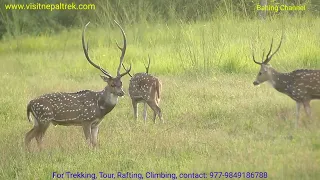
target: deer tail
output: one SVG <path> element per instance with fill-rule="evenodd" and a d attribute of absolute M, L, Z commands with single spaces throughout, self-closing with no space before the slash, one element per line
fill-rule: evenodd
<path fill-rule="evenodd" d="M 160 80 L 156 81 L 156 89 L 157 95 L 157 99 L 160 99 L 161 87 L 162 89 L 161 85 L 162 87 L 161 82 L 158 81 Z"/>
<path fill-rule="evenodd" d="M 27 117 L 29 122 L 32 123 L 30 117 L 30 111 L 32 114 L 32 109 L 31 105 L 32 105 L 29 101 L 29 104 L 27 106 Z"/>

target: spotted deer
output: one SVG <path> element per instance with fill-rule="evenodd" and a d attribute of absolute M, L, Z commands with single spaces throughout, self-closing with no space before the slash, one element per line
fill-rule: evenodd
<path fill-rule="evenodd" d="M 120 70 L 126 51 L 126 36 L 124 31 L 120 25 L 115 20 L 115 22 L 120 28 L 123 38 L 123 46 L 120 58 L 119 66 L 117 70 L 117 76 L 113 77 L 104 69 L 94 63 L 90 58 L 88 52 L 88 44 L 85 46 L 85 31 L 90 22 L 85 25 L 82 32 L 82 44 L 85 57 L 90 64 L 101 71 L 105 76 L 100 75 L 103 81 L 105 81 L 107 84 L 103 90 L 97 92 L 89 90 L 84 90 L 72 93 L 60 92 L 43 95 L 30 101 L 27 106 L 27 116 L 30 123 L 31 121 L 30 112 L 34 118 L 34 126 L 30 131 L 26 133 L 25 140 L 25 145 L 29 151 L 29 144 L 34 137 L 36 140 L 39 148 L 41 151 L 43 137 L 51 122 L 53 125 L 72 126 L 82 126 L 86 140 L 90 147 L 94 147 L 97 145 L 98 127 L 104 116 L 114 109 L 118 101 L 118 97 L 124 96 L 124 92 L 122 88 L 122 83 L 121 78 L 130 72 L 131 66 L 121 75 Z"/>
<path fill-rule="evenodd" d="M 155 124 L 156 122 L 156 118 L 157 114 L 159 118 L 164 124 L 164 119 L 162 118 L 162 114 L 161 109 L 159 106 L 160 100 L 160 96 L 162 88 L 162 82 L 156 77 L 150 74 L 149 75 L 150 60 L 150 56 L 148 56 L 148 66 L 145 65 L 146 72 L 144 73 L 137 73 L 132 76 L 129 72 L 129 76 L 131 77 L 129 85 L 129 89 L 128 89 L 130 97 L 132 101 L 133 110 L 134 112 L 134 117 L 136 121 L 138 117 L 138 103 L 144 103 L 143 117 L 146 124 L 147 112 L 147 104 L 152 109 L 154 113 L 153 118 Z M 126 70 L 125 66 L 123 64 L 123 68 Z M 120 48 L 119 45 L 118 48 Z"/>
<path fill-rule="evenodd" d="M 255 81 L 252 83 L 256 86 L 264 82 L 268 82 L 278 91 L 287 95 L 291 98 L 296 102 L 296 118 L 295 127 L 298 127 L 298 125 L 300 114 L 300 108 L 302 104 L 307 115 L 311 120 L 311 112 L 310 101 L 316 99 L 320 99 L 320 70 L 301 69 L 297 70 L 287 73 L 283 73 L 279 72 L 273 68 L 268 64 L 273 56 L 277 53 L 281 46 L 283 38 L 282 34 L 280 43 L 275 52 L 271 54 L 273 42 L 272 38 L 270 49 L 264 60 L 264 53 L 263 51 L 262 62 L 256 62 L 253 50 L 252 51 L 252 56 L 253 60 L 256 64 L 260 65 L 260 69 Z"/>

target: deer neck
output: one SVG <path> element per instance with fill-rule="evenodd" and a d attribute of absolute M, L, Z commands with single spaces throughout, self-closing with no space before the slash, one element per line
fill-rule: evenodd
<path fill-rule="evenodd" d="M 286 82 L 290 82 L 290 77 L 287 73 L 283 73 L 279 72 L 274 69 L 270 67 L 269 71 L 270 79 L 269 77 L 269 82 L 276 90 L 280 92 L 285 93 L 286 90 L 288 85 Z"/>
<path fill-rule="evenodd" d="M 109 86 L 105 87 L 100 93 L 100 96 L 98 102 L 99 100 L 99 105 L 101 109 L 106 109 L 110 107 L 114 107 L 117 104 L 118 100 L 118 96 L 112 93 L 111 92 L 111 88 Z"/>

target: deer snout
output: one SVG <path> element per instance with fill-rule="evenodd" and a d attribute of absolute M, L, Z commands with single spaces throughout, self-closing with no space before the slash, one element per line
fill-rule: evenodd
<path fill-rule="evenodd" d="M 254 81 L 253 84 L 255 86 L 259 85 L 260 83 L 258 81 Z"/>

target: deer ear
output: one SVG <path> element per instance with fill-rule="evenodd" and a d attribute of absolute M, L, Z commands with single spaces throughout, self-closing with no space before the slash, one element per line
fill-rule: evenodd
<path fill-rule="evenodd" d="M 110 80 L 110 78 L 106 76 L 100 75 L 100 76 L 105 82 L 109 82 Z"/>

